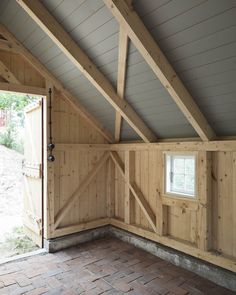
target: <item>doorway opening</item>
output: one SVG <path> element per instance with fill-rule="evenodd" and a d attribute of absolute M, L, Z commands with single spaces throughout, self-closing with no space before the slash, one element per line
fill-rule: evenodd
<path fill-rule="evenodd" d="M 19 93 L 7 92 L 0 92 L 0 261 L 15 256 L 31 252 L 43 247 L 43 98 L 38 96 Z"/>

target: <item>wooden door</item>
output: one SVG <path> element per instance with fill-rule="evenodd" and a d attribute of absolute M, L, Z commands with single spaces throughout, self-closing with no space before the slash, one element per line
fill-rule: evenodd
<path fill-rule="evenodd" d="M 43 99 L 39 99 L 26 107 L 25 112 L 25 135 L 24 158 L 23 164 L 24 186 L 24 202 L 23 221 L 26 233 L 39 247 L 42 247 L 43 241 L 43 235 L 42 231 L 43 227 L 42 213 L 43 203 L 42 205 L 43 195 L 42 176 L 43 144 L 42 112 L 43 106 L 42 108 Z"/>

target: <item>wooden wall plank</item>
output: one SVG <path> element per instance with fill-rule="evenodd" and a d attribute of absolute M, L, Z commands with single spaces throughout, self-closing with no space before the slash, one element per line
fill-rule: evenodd
<path fill-rule="evenodd" d="M 19 80 L 15 77 L 15 76 L 4 63 L 0 60 L 0 76 L 1 76 L 7 81 L 14 84 L 20 84 Z"/>
<path fill-rule="evenodd" d="M 198 226 L 197 230 L 198 234 L 198 248 L 207 251 L 211 248 L 211 210 L 212 206 L 211 202 L 212 196 L 212 181 L 211 177 L 212 169 L 212 157 L 211 152 L 199 152 L 198 155 L 198 196 L 199 200 L 198 221 Z"/>
<path fill-rule="evenodd" d="M 107 160 L 109 155 L 108 153 L 105 153 L 96 164 L 90 172 L 86 175 L 81 183 L 78 187 L 72 194 L 61 209 L 60 210 L 55 218 L 55 227 L 57 228 L 63 218 L 69 210 L 74 204 L 75 200 L 80 197 L 82 193 L 86 190 L 89 184 L 95 176 L 99 171 L 100 169 Z M 68 191 L 68 187 L 66 187 L 66 194 Z M 88 205 L 84 207 L 88 210 Z M 68 168 L 68 165 L 65 167 Z"/>
<path fill-rule="evenodd" d="M 106 196 L 107 200 L 107 216 L 110 217 L 114 217 L 115 215 L 115 167 L 114 162 L 110 159 L 108 159 L 107 166 L 107 182 L 106 184 L 107 188 L 107 192 Z"/>
<path fill-rule="evenodd" d="M 212 247 L 219 253 L 235 257 L 236 246 L 235 239 L 235 229 L 233 229 L 233 225 L 235 224 L 236 220 L 235 214 L 236 210 L 235 203 L 235 159 L 235 152 L 218 152 L 213 154 L 213 172 L 212 170 L 213 183 L 212 192 L 213 190 L 212 199 Z"/>
<path fill-rule="evenodd" d="M 134 222 L 134 197 L 132 194 L 130 187 L 130 183 L 133 182 L 134 182 L 135 162 L 135 156 L 134 152 L 126 151 L 125 154 L 125 204 L 124 206 L 125 210 L 124 215 L 126 224 L 130 224 Z"/>
<path fill-rule="evenodd" d="M 156 199 L 157 205 L 157 210 L 156 214 L 157 214 L 156 218 L 157 232 L 160 236 L 165 235 L 167 234 L 168 230 L 168 208 L 165 204 L 164 206 L 162 198 L 164 191 L 164 156 L 162 152 L 161 151 L 157 151 L 157 158 L 156 162 L 157 168 L 157 176 L 158 180 L 157 187 L 157 201 Z"/>
<path fill-rule="evenodd" d="M 9 52 L 1 51 L 0 52 L 0 59 L 12 74 L 15 78 L 15 83 L 13 79 L 11 82 L 13 84 L 21 84 L 25 86 L 29 86 L 39 88 L 45 88 L 45 81 L 44 77 L 41 76 L 36 69 L 35 69 L 25 60 L 18 54 Z"/>

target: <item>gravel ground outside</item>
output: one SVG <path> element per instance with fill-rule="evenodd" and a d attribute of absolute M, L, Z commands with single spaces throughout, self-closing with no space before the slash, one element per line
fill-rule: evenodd
<path fill-rule="evenodd" d="M 4 146 L 0 145 L 0 259 L 24 253 L 36 249 L 24 234 L 23 229 L 22 215 L 23 211 L 23 184 L 22 165 L 23 155 L 13 150 L 9 149 Z"/>

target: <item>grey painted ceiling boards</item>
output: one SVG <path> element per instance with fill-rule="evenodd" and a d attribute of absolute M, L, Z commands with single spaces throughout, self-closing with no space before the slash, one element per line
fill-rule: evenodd
<path fill-rule="evenodd" d="M 53 42 L 37 25 L 14 0 L 0 1 L 1 17 L 1 21 L 31 52 L 34 55 L 63 83 L 63 85 L 75 95 L 83 106 L 100 121 L 107 130 L 114 133 L 115 113 L 113 108 L 96 89 L 81 73 Z M 117 69 L 118 25 L 110 13 L 105 7 L 102 0 L 71 1 L 66 0 L 62 1 L 58 0 L 46 0 L 44 4 L 82 48 L 114 85 L 116 85 L 117 74 L 115 69 Z"/>
<path fill-rule="evenodd" d="M 219 136 L 236 135 L 236 0 L 133 0 L 134 7 L 188 89 L 211 125 Z M 110 132 L 114 133 L 115 111 L 103 97 L 51 40 L 37 25 L 18 5 L 15 0 L 0 0 L 0 21 L 47 67 Z M 118 61 L 118 24 L 101 0 L 42 0 L 45 6 L 93 61 L 116 88 Z M 145 122 L 156 134 L 158 138 L 181 137 L 196 137 L 196 133 L 171 98 L 134 46 L 130 44 L 127 60 L 127 82 L 125 92 L 125 97 Z M 122 140 L 140 139 L 130 126 L 123 119 L 121 136 Z"/>
<path fill-rule="evenodd" d="M 125 96 L 127 100 L 152 130 L 156 133 L 159 138 L 192 137 L 198 136 L 194 130 L 172 99 L 143 58 L 130 41 L 127 65 L 127 72 Z M 134 131 L 124 122 L 122 125 L 122 140 L 138 139 L 138 137 Z"/>
<path fill-rule="evenodd" d="M 213 128 L 219 136 L 236 135 L 236 0 L 172 0 L 174 1 L 164 0 L 134 0 L 134 6 L 140 16 L 186 86 Z"/>

